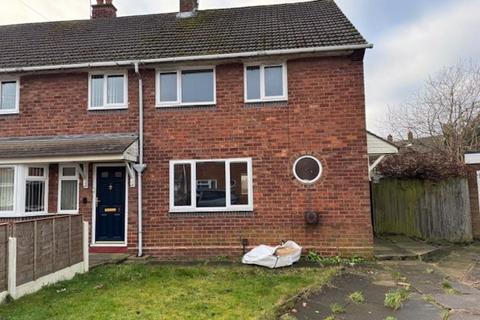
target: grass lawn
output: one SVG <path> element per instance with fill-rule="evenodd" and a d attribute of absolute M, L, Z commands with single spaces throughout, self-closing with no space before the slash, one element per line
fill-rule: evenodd
<path fill-rule="evenodd" d="M 204 265 L 190 266 L 126 264 L 122 265 L 99 267 L 87 274 L 77 276 L 73 280 L 56 284 L 37 293 L 0 306 L 0 319 L 4 320 L 63 319 L 200 319 L 240 319 L 273 318 L 281 304 L 307 288 L 317 288 L 328 282 L 336 272 L 336 268 L 303 268 L 272 270 L 248 266 L 218 266 Z"/>

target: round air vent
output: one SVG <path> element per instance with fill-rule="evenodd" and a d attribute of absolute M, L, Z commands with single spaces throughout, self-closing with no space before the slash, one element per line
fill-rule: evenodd
<path fill-rule="evenodd" d="M 320 161 L 316 158 L 312 156 L 303 156 L 295 161 L 293 168 L 293 172 L 296 178 L 301 182 L 305 184 L 312 184 L 319 180 L 322 174 L 322 166 Z"/>

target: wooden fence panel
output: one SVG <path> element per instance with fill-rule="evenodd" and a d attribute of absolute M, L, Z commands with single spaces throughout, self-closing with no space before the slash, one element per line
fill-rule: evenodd
<path fill-rule="evenodd" d="M 8 224 L 0 225 L 0 292 L 3 292 L 7 290 L 8 286 L 8 236 L 9 238 L 8 230 L 9 232 Z"/>
<path fill-rule="evenodd" d="M 74 264 L 79 263 L 83 261 L 83 220 L 82 216 L 71 216 L 71 227 L 70 254 L 71 258 L 70 264 Z"/>
<path fill-rule="evenodd" d="M 419 180 L 383 179 L 378 183 L 372 185 L 372 201 L 374 225 L 376 234 L 400 234 L 417 237 L 429 240 L 445 240 L 453 242 L 464 242 L 472 240 L 472 229 L 469 200 L 469 193 L 467 180 L 462 178 L 452 178 L 439 182 L 434 182 Z"/>
<path fill-rule="evenodd" d="M 13 230 L 13 235 L 17 240 L 17 263 L 16 261 L 17 269 L 17 279 L 16 285 L 19 286 L 26 283 L 34 280 L 34 246 L 35 236 L 34 223 L 30 222 L 19 222 L 14 225 Z"/>
<path fill-rule="evenodd" d="M 70 254 L 70 222 L 69 217 L 64 217 L 56 219 L 55 220 L 55 271 L 63 269 L 69 266 Z"/>
<path fill-rule="evenodd" d="M 54 271 L 54 261 L 53 257 L 54 249 L 54 240 L 53 223 L 53 219 L 48 219 L 44 220 L 40 220 L 36 222 L 37 226 L 36 237 L 36 262 L 35 279 L 49 274 Z"/>

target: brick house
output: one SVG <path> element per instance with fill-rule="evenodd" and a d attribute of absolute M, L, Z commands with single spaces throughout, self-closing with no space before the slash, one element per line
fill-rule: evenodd
<path fill-rule="evenodd" d="M 324 254 L 346 254 L 371 255 L 373 243 L 370 210 L 364 92 L 363 56 L 370 46 L 332 0 L 321 0 L 289 4 L 199 11 L 197 0 L 180 0 L 180 13 L 117 17 L 113 1 L 96 0 L 90 20 L 0 26 L 0 213 L 2 218 L 19 218 L 56 214 L 82 214 L 91 224 L 91 250 L 95 252 L 127 252 L 153 255 L 165 259 L 241 254 L 242 247 L 290 239 Z"/>

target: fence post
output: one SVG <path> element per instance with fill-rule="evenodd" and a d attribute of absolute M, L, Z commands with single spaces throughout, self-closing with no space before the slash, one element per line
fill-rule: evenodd
<path fill-rule="evenodd" d="M 84 272 L 88 272 L 89 270 L 89 224 L 86 220 L 83 223 L 83 254 L 84 268 Z"/>
<path fill-rule="evenodd" d="M 8 291 L 11 297 L 15 299 L 16 297 L 16 275 L 17 243 L 17 239 L 13 237 L 10 237 L 8 243 Z"/>

